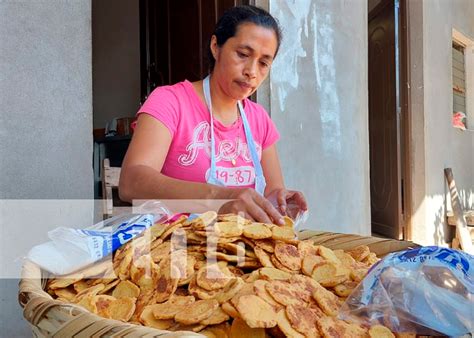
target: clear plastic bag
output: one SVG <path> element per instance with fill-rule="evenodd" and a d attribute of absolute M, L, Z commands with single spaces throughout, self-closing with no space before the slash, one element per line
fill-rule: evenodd
<path fill-rule="evenodd" d="M 373 267 L 366 277 L 347 299 L 338 315 L 342 319 L 362 322 L 372 325 L 380 323 L 388 327 L 395 332 L 410 332 L 424 335 L 441 334 L 451 336 L 460 336 L 473 332 L 474 326 L 474 257 L 461 251 L 446 248 L 430 246 L 390 254 Z"/>
<path fill-rule="evenodd" d="M 294 223 L 293 227 L 297 231 L 303 230 L 303 226 L 304 226 L 308 218 L 309 212 L 308 210 L 301 210 L 299 205 L 295 201 L 290 201 L 286 206 L 285 214 L 292 219 Z M 274 197 L 269 199 L 269 200 L 276 209 L 281 212 L 280 208 L 277 201 L 275 197 Z"/>
<path fill-rule="evenodd" d="M 167 207 L 162 203 L 158 201 L 150 201 L 141 206 L 137 213 L 120 215 L 98 223 L 85 229 L 80 229 L 60 227 L 48 232 L 48 236 L 52 241 L 33 247 L 28 254 L 27 258 L 38 265 L 42 268 L 56 275 L 64 275 L 78 270 L 107 256 L 126 243 L 140 234 L 155 223 L 163 222 L 170 218 L 171 214 Z"/>
<path fill-rule="evenodd" d="M 294 218 L 294 227 L 295 231 L 299 231 L 304 229 L 304 225 L 305 225 L 309 215 L 309 211 L 307 210 L 303 211 L 298 209 L 298 210 L 295 217 Z"/>

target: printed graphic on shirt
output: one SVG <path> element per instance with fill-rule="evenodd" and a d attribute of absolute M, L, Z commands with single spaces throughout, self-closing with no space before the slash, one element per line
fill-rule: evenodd
<path fill-rule="evenodd" d="M 211 140 L 210 133 L 210 124 L 206 121 L 202 121 L 193 129 L 192 139 L 186 147 L 186 153 L 180 155 L 178 158 L 178 163 L 184 166 L 189 166 L 193 165 L 201 152 L 204 152 L 209 159 L 210 157 Z M 237 137 L 231 140 L 227 139 L 222 140 L 218 143 L 216 139 L 216 163 L 223 161 L 231 162 L 241 158 L 248 163 L 252 163 L 252 159 L 245 139 Z M 255 142 L 257 152 L 259 157 L 261 156 L 261 145 Z"/>
<path fill-rule="evenodd" d="M 247 186 L 251 185 L 255 183 L 255 170 L 252 166 L 230 167 L 232 168 L 216 166 L 216 178 L 226 186 L 237 186 L 235 187 L 243 186 Z M 210 173 L 210 167 L 206 172 L 206 181 L 208 180 Z"/>

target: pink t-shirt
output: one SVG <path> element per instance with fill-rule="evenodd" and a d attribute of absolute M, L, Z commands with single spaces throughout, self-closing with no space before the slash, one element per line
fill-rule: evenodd
<path fill-rule="evenodd" d="M 186 80 L 171 86 L 158 87 L 152 92 L 137 114 L 146 113 L 154 117 L 165 125 L 171 133 L 172 141 L 161 172 L 165 175 L 178 179 L 196 182 L 206 182 L 210 169 L 210 116 L 207 106 L 203 103 L 190 82 Z M 229 187 L 255 187 L 255 171 L 247 144 L 242 119 L 240 118 L 230 126 L 225 126 L 214 118 L 214 128 L 217 177 Z M 243 104 L 260 160 L 262 150 L 274 144 L 280 136 L 276 128 L 263 107 L 245 98 Z"/>

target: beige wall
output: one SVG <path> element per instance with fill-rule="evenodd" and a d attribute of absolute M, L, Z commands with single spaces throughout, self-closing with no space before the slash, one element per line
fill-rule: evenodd
<path fill-rule="evenodd" d="M 413 240 L 419 243 L 445 245 L 451 238 L 453 231 L 446 226 L 445 217 L 446 208 L 450 208 L 449 197 L 443 174 L 444 167 L 452 167 L 464 207 L 474 208 L 474 132 L 461 132 L 451 126 L 452 106 L 451 53 L 452 31 L 453 27 L 474 40 L 474 2 L 470 0 L 427 0 L 418 3 L 423 14 L 423 18 L 420 29 L 420 23 L 414 16 L 412 26 L 422 30 L 422 38 L 414 36 L 414 39 L 422 40 L 422 45 L 412 44 L 412 54 L 419 59 L 420 49 L 422 49 L 422 65 L 412 71 L 418 82 L 411 85 L 423 88 L 423 93 L 417 96 L 417 105 L 412 113 L 416 121 L 413 132 L 416 145 L 417 156 L 413 157 L 415 172 L 413 186 L 414 192 L 412 228 Z M 471 117 L 471 129 L 474 122 Z M 418 117 L 423 113 L 423 118 Z"/>

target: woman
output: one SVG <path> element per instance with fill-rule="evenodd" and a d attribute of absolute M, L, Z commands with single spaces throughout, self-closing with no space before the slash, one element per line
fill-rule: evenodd
<path fill-rule="evenodd" d="M 302 193 L 285 189 L 275 143 L 279 137 L 278 131 L 261 106 L 247 99 L 260 85 L 267 76 L 280 45 L 281 33 L 276 20 L 267 12 L 255 6 L 242 6 L 229 9 L 218 22 L 209 47 L 210 75 L 203 80 L 191 83 L 187 81 L 155 89 L 139 111 L 135 132 L 122 166 L 119 191 L 121 200 L 144 199 L 230 199 L 218 211 L 223 213 L 244 212 L 246 217 L 262 222 L 284 224 L 282 215 L 286 214 L 288 205 L 296 206 L 296 210 L 307 210 L 307 205 Z"/>

